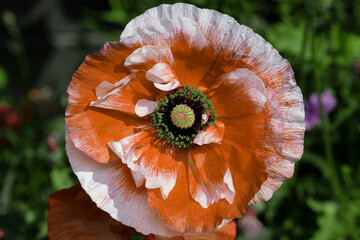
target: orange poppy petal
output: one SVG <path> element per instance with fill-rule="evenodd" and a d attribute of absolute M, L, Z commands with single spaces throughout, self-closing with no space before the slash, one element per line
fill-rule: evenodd
<path fill-rule="evenodd" d="M 107 146 L 108 142 L 123 138 L 134 133 L 134 128 L 141 128 L 149 124 L 148 120 L 143 120 L 135 116 L 135 105 L 139 99 L 147 99 L 151 98 L 155 99 L 159 91 L 150 83 L 145 78 L 145 73 L 137 73 L 131 75 L 123 65 L 126 54 L 130 54 L 132 49 L 120 43 L 108 43 L 100 53 L 88 55 L 84 62 L 75 73 L 68 89 L 69 97 L 69 103 L 66 113 L 66 124 L 68 125 L 69 135 L 76 147 L 97 161 L 105 163 L 111 161 L 109 150 Z M 88 106 L 92 101 L 94 106 Z"/>
<path fill-rule="evenodd" d="M 264 105 L 266 101 L 266 92 L 264 84 L 260 78 L 246 68 L 239 68 L 234 71 L 222 75 L 218 78 L 217 82 L 207 94 L 209 98 L 213 103 L 215 107 L 217 115 L 220 117 L 231 118 L 237 118 L 249 114 L 259 113 L 264 109 Z"/>
<path fill-rule="evenodd" d="M 206 208 L 210 205 L 215 203 L 222 199 L 226 199 L 230 204 L 234 202 L 235 191 L 230 170 L 226 163 L 220 146 L 216 144 L 210 144 L 208 145 L 201 146 L 191 149 L 189 152 L 188 165 L 189 187 L 192 198 L 198 202 L 202 207 Z"/>
<path fill-rule="evenodd" d="M 221 227 L 209 232 L 197 234 L 186 234 L 183 236 L 179 237 L 169 238 L 158 236 L 152 235 L 146 236 L 145 240 L 234 240 L 236 237 L 236 224 L 233 220 L 231 222 L 222 227 Z"/>
<path fill-rule="evenodd" d="M 82 187 L 101 210 L 109 213 L 111 217 L 126 225 L 134 228 L 138 231 L 146 235 L 151 233 L 164 236 L 172 237 L 180 234 L 170 229 L 169 229 L 159 217 L 156 211 L 151 208 L 148 203 L 146 189 L 142 187 L 137 188 L 128 167 L 120 161 L 116 161 L 111 163 L 99 163 L 95 161 L 91 161 L 91 158 L 83 152 L 76 148 L 66 133 L 66 146 L 69 159 L 72 169 L 77 176 L 80 182 Z"/>
<path fill-rule="evenodd" d="M 163 198 L 166 198 L 175 185 L 177 177 L 176 169 L 177 163 L 172 157 L 173 153 L 171 151 L 167 151 L 160 143 L 154 141 L 153 137 L 156 133 L 153 131 L 143 131 L 125 138 L 117 142 L 113 142 L 109 143 L 110 148 L 115 152 L 132 171 L 138 171 L 145 179 L 145 187 L 149 189 L 160 188 Z"/>
<path fill-rule="evenodd" d="M 137 74 L 128 76 L 119 82 L 125 82 L 121 86 L 114 89 L 112 91 L 101 97 L 96 101 L 91 102 L 90 105 L 91 107 L 95 107 L 113 110 L 119 111 L 130 114 L 136 114 L 136 105 L 138 101 L 144 98 L 147 99 L 153 99 L 157 96 L 158 92 L 155 87 L 150 85 L 147 81 L 143 79 L 144 74 Z M 101 84 L 98 86 L 102 87 Z"/>
<path fill-rule="evenodd" d="M 227 127 L 222 141 L 219 147 L 223 153 L 223 157 L 218 157 L 216 165 L 211 170 L 217 170 L 219 162 L 221 159 L 228 165 L 232 175 L 233 183 L 235 190 L 235 195 L 234 202 L 231 204 L 223 198 L 216 203 L 209 205 L 208 208 L 204 208 L 191 197 L 191 189 L 183 186 L 188 186 L 189 171 L 186 162 L 187 155 L 186 151 L 177 152 L 176 158 L 178 161 L 177 174 L 178 178 L 174 188 L 169 195 L 167 199 L 162 199 L 160 192 L 157 190 L 149 190 L 149 203 L 152 208 L 159 212 L 161 218 L 172 228 L 180 232 L 195 231 L 197 232 L 208 231 L 221 224 L 224 219 L 231 219 L 242 216 L 246 212 L 249 203 L 265 181 L 268 175 L 266 171 L 265 156 L 261 156 L 259 152 L 262 148 L 262 144 L 263 130 L 265 122 L 264 113 L 259 113 L 245 116 L 238 119 L 223 119 L 224 123 Z M 213 144 L 199 146 L 193 149 L 207 147 Z"/>
<path fill-rule="evenodd" d="M 50 240 L 61 240 L 72 239 L 81 240 L 94 239 L 104 239 L 123 240 L 128 239 L 131 235 L 136 234 L 135 230 L 122 224 L 110 217 L 110 215 L 96 207 L 96 205 L 81 187 L 79 184 L 70 188 L 59 191 L 52 194 L 49 199 L 48 224 L 48 236 Z"/>

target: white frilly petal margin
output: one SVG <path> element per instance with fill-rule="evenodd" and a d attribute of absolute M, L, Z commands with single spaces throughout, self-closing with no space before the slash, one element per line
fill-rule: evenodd
<path fill-rule="evenodd" d="M 149 206 L 147 193 L 144 189 L 136 188 L 135 184 L 132 185 L 128 178 L 129 173 L 125 172 L 130 170 L 120 162 L 102 164 L 98 163 L 81 151 L 76 148 L 68 135 L 66 129 L 66 149 L 71 166 L 74 172 L 77 176 L 80 182 L 82 187 L 96 204 L 99 208 L 109 213 L 111 217 L 119 221 L 125 225 L 130 226 L 134 228 L 145 235 L 152 234 L 170 237 L 176 236 L 181 234 L 168 228 L 158 214 Z"/>

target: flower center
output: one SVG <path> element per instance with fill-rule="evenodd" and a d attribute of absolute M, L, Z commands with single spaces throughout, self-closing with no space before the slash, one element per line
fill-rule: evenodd
<path fill-rule="evenodd" d="M 166 96 L 158 101 L 153 113 L 151 115 L 153 124 L 156 129 L 159 136 L 164 139 L 166 143 L 178 148 L 184 148 L 189 147 L 193 144 L 193 140 L 200 131 L 204 130 L 209 125 L 215 125 L 215 120 L 217 116 L 211 101 L 207 99 L 203 93 L 196 88 L 186 85 L 169 92 Z"/>
<path fill-rule="evenodd" d="M 171 119 L 173 124 L 177 127 L 184 129 L 186 129 L 190 127 L 194 124 L 195 120 L 195 114 L 193 110 L 188 106 L 184 104 L 181 104 L 174 107 L 171 113 Z"/>

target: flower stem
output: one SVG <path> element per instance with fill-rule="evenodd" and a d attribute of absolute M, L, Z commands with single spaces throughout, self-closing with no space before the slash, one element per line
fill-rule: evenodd
<path fill-rule="evenodd" d="M 321 95 L 323 88 L 320 74 L 321 70 L 319 66 L 315 72 L 315 80 L 316 90 L 318 94 L 318 102 L 321 113 L 321 122 L 324 145 L 325 154 L 330 174 L 328 176 L 331 183 L 334 194 L 336 199 L 340 202 L 342 196 L 341 191 L 340 183 L 338 175 L 337 168 L 333 154 L 332 147 L 331 133 L 331 129 L 330 122 L 328 118 L 325 114 L 321 100 Z M 316 32 L 316 13 L 313 9 L 311 14 L 312 24 L 311 44 L 312 52 L 312 58 L 313 64 L 317 65 L 316 52 L 316 44 L 315 40 Z"/>

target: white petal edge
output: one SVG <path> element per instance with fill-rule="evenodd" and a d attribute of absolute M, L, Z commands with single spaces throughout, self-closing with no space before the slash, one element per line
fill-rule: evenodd
<path fill-rule="evenodd" d="M 153 110 L 156 106 L 157 105 L 156 101 L 154 101 L 143 99 L 141 99 L 136 103 L 135 108 L 135 112 L 137 116 L 142 117 L 146 116 L 154 112 L 154 110 Z"/>
<path fill-rule="evenodd" d="M 181 86 L 180 82 L 176 79 L 172 79 L 169 83 L 166 84 L 154 83 L 154 86 L 160 90 L 165 91 L 170 91 L 175 89 Z"/>
<path fill-rule="evenodd" d="M 160 62 L 166 61 L 170 63 L 171 65 L 173 62 L 173 58 L 170 47 L 166 46 L 156 45 L 146 45 L 137 49 L 133 52 L 125 59 L 124 66 L 130 69 L 132 69 L 136 70 L 136 67 L 139 65 L 148 63 L 149 61 Z"/>
<path fill-rule="evenodd" d="M 200 28 L 199 24 L 195 21 L 193 19 L 181 17 L 175 17 L 170 20 L 156 17 L 152 16 L 154 17 L 149 18 L 147 24 L 142 24 L 135 26 L 128 34 L 124 35 L 124 31 L 119 40 L 125 43 L 132 43 L 137 42 L 142 45 L 149 44 L 150 41 L 153 44 L 157 44 L 160 42 L 164 42 L 164 38 L 171 42 L 171 38 L 174 37 L 180 32 L 185 35 L 187 40 L 192 47 L 200 49 L 211 44 L 204 35 Z"/>
<path fill-rule="evenodd" d="M 106 81 L 103 82 L 98 85 L 95 91 L 96 95 L 98 99 L 97 101 L 92 101 L 89 106 L 96 107 L 109 109 L 113 109 L 116 110 L 117 106 L 110 105 L 105 103 L 108 98 L 112 95 L 115 94 L 121 90 L 125 85 L 129 83 L 133 77 L 132 73 L 114 84 L 112 84 Z"/>
<path fill-rule="evenodd" d="M 156 63 L 151 69 L 146 72 L 146 78 L 150 81 L 154 82 L 155 83 L 165 84 L 176 78 L 176 77 L 172 70 L 170 65 L 166 63 Z"/>
<path fill-rule="evenodd" d="M 125 173 L 115 168 L 116 163 L 98 163 L 81 151 L 76 148 L 70 139 L 66 131 L 66 146 L 67 152 L 72 169 L 77 176 L 83 188 L 100 209 L 109 213 L 110 216 L 126 225 L 134 228 L 145 235 L 152 234 L 170 237 L 178 236 L 182 234 L 172 230 L 167 227 L 156 211 L 149 206 L 146 194 L 141 194 L 135 191 L 136 187 L 135 185 L 133 192 L 128 189 L 121 189 L 121 181 L 124 181 L 122 175 Z M 114 182 L 114 177 L 119 182 Z"/>
<path fill-rule="evenodd" d="M 110 94 L 118 91 L 119 90 L 130 81 L 133 77 L 133 75 L 129 75 L 114 84 L 112 84 L 107 81 L 105 81 L 99 84 L 96 89 L 95 92 L 98 99 L 110 95 Z"/>

